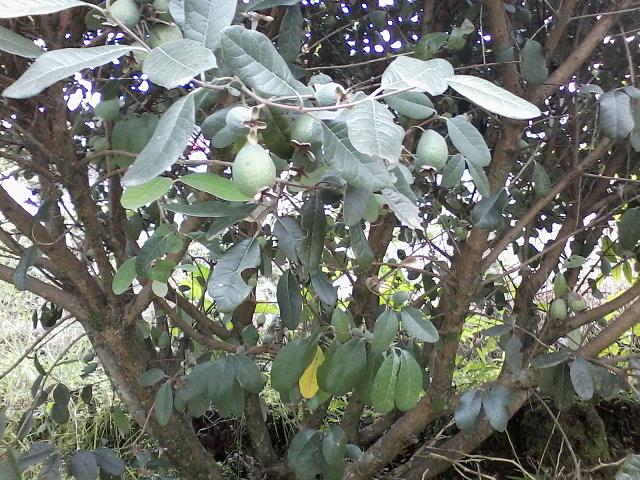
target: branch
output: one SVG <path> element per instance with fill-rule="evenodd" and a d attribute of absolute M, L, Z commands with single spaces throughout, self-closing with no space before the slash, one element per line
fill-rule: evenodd
<path fill-rule="evenodd" d="M 560 41 L 564 36 L 566 28 L 570 21 L 578 0 L 565 0 L 562 5 L 556 17 L 556 24 L 548 36 L 544 46 L 545 50 L 545 56 L 547 60 L 550 60 L 554 53 Z"/>
<path fill-rule="evenodd" d="M 51 285 L 27 275 L 26 289 L 32 293 L 65 309 L 74 316 L 79 319 L 84 319 L 88 318 L 88 312 L 83 304 L 83 300 L 71 294 Z M 0 280 L 13 285 L 13 276 L 16 270 L 4 265 L 0 265 Z"/>
<path fill-rule="evenodd" d="M 584 173 L 584 171 L 600 159 L 607 151 L 613 142 L 609 139 L 604 139 L 595 149 L 591 151 L 583 161 L 557 183 L 553 187 L 547 195 L 536 202 L 525 214 L 496 244 L 488 255 L 484 259 L 481 268 L 482 271 L 487 270 L 512 241 L 519 237 L 525 227 L 533 221 L 537 217 L 538 213 L 572 182 Z"/>
<path fill-rule="evenodd" d="M 603 12 L 601 18 L 591 29 L 584 39 L 565 61 L 552 73 L 544 83 L 532 91 L 529 97 L 533 103 L 540 104 L 547 97 L 556 91 L 559 87 L 564 85 L 585 62 L 590 58 L 592 54 L 601 44 L 603 39 L 618 21 L 620 15 L 620 11 Z M 623 0 L 618 3 L 616 8 L 621 9 L 625 9 L 633 3 L 633 0 Z"/>

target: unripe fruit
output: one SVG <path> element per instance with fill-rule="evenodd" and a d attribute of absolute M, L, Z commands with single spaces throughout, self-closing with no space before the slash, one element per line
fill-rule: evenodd
<path fill-rule="evenodd" d="M 138 6 L 134 0 L 117 0 L 109 7 L 109 13 L 111 17 L 126 26 L 130 28 L 136 25 L 140 19 L 140 14 Z"/>
<path fill-rule="evenodd" d="M 96 105 L 95 110 L 96 116 L 105 121 L 114 121 L 119 117 L 120 105 L 118 98 L 113 99 L 101 101 Z"/>
<path fill-rule="evenodd" d="M 584 300 L 582 296 L 578 294 L 570 291 L 567 297 L 567 302 L 569 309 L 575 312 L 579 312 L 586 309 L 587 307 L 586 301 Z"/>
<path fill-rule="evenodd" d="M 225 118 L 227 126 L 241 129 L 245 129 L 247 128 L 244 122 L 250 121 L 252 117 L 252 109 L 248 107 L 238 106 L 239 107 L 234 107 L 229 110 Z"/>
<path fill-rule="evenodd" d="M 313 144 L 320 143 L 322 139 L 322 133 L 320 123 L 315 118 L 308 114 L 303 114 L 294 121 L 291 128 L 291 139 L 299 143 L 304 143 Z"/>
<path fill-rule="evenodd" d="M 564 299 L 558 298 L 551 303 L 549 314 L 552 320 L 564 320 L 567 316 L 567 305 Z"/>
<path fill-rule="evenodd" d="M 250 197 L 252 197 L 265 188 L 268 188 L 274 185 L 276 178 L 276 168 L 267 151 L 259 145 L 247 143 L 241 149 L 238 153 L 233 163 L 232 170 L 232 176 L 234 183 L 240 192 Z"/>
<path fill-rule="evenodd" d="M 382 10 L 374 10 L 369 14 L 369 18 L 372 24 L 378 29 L 383 30 L 388 27 L 387 21 L 387 15 L 386 11 Z"/>
<path fill-rule="evenodd" d="M 109 145 L 109 140 L 105 137 L 99 136 L 101 137 L 95 137 L 91 138 L 90 143 L 91 148 L 95 151 L 100 151 L 108 149 Z"/>
<path fill-rule="evenodd" d="M 155 48 L 165 43 L 172 41 L 179 40 L 183 39 L 183 34 L 179 27 L 172 25 L 166 25 L 160 24 L 152 27 L 150 31 L 149 44 L 150 48 Z"/>
<path fill-rule="evenodd" d="M 567 291 L 567 285 L 566 280 L 563 274 L 559 273 L 555 277 L 553 283 L 553 289 L 555 297 L 562 297 Z"/>
<path fill-rule="evenodd" d="M 343 91 L 342 86 L 336 83 L 332 82 L 327 84 L 321 85 L 316 85 L 316 89 L 315 96 L 317 102 L 319 106 L 332 106 L 336 105 L 339 101 L 341 96 L 339 92 Z"/>
<path fill-rule="evenodd" d="M 448 158 L 448 147 L 445 139 L 437 132 L 433 130 L 426 130 L 422 135 L 418 143 L 416 154 L 416 165 L 418 168 L 427 167 L 431 167 L 439 170 L 443 168 Z"/>
<path fill-rule="evenodd" d="M 392 298 L 395 305 L 398 306 L 404 305 L 409 299 L 411 294 L 407 291 L 401 290 L 394 293 Z"/>

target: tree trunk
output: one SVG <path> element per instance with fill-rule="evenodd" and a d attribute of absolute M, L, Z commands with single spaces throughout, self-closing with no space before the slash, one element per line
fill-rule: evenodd
<path fill-rule="evenodd" d="M 153 406 L 155 395 L 155 389 L 142 387 L 137 381 L 141 373 L 151 368 L 159 367 L 154 351 L 136 335 L 135 326 L 118 324 L 118 319 L 124 315 L 116 317 L 114 313 L 110 313 L 104 322 L 107 327 L 99 331 L 84 322 L 87 333 L 108 377 L 130 415 L 149 435 L 156 440 L 166 456 L 178 470 L 184 480 L 221 480 L 223 477 L 213 457 L 202 447 L 192 426 L 190 416 L 174 412 L 168 424 L 162 427 L 157 423 L 153 414 Z"/>

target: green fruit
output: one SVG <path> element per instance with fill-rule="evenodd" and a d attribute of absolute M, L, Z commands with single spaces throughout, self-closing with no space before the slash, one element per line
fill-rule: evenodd
<path fill-rule="evenodd" d="M 404 305 L 409 299 L 410 297 L 410 292 L 402 290 L 394 293 L 392 298 L 395 305 L 398 306 Z"/>
<path fill-rule="evenodd" d="M 183 39 L 183 34 L 179 27 L 172 25 L 163 25 L 155 25 L 151 28 L 150 32 L 149 41 L 149 47 L 154 48 L 171 41 L 179 40 Z"/>
<path fill-rule="evenodd" d="M 550 308 L 550 311 L 549 311 L 551 319 L 556 320 L 564 320 L 567 316 L 567 305 L 564 299 L 558 298 L 552 301 Z"/>
<path fill-rule="evenodd" d="M 567 299 L 567 303 L 570 310 L 574 312 L 579 312 L 587 308 L 587 304 L 581 295 L 573 292 L 569 292 Z"/>
<path fill-rule="evenodd" d="M 555 277 L 553 283 L 553 289 L 555 297 L 562 297 L 567 291 L 567 285 L 566 280 L 563 274 L 559 273 Z"/>
<path fill-rule="evenodd" d="M 247 128 L 244 122 L 250 121 L 252 117 L 252 109 L 248 107 L 238 106 L 230 109 L 226 115 L 225 120 L 227 126 L 236 128 L 241 129 L 245 129 Z"/>
<path fill-rule="evenodd" d="M 374 10 L 369 14 L 369 18 L 372 24 L 377 28 L 383 30 L 388 27 L 387 20 L 387 15 L 386 11 L 382 10 Z"/>
<path fill-rule="evenodd" d="M 321 85 L 315 85 L 316 89 L 315 96 L 318 105 L 323 107 L 336 105 L 339 101 L 341 96 L 339 93 L 343 91 L 342 86 L 336 83 L 332 82 L 327 84 Z"/>
<path fill-rule="evenodd" d="M 268 188 L 274 185 L 276 178 L 276 168 L 267 151 L 259 145 L 247 143 L 238 153 L 233 163 L 232 170 L 232 177 L 235 184 L 239 191 L 248 196 L 252 197 L 265 188 Z"/>
<path fill-rule="evenodd" d="M 448 158 L 448 147 L 445 139 L 437 132 L 433 130 L 426 130 L 422 135 L 418 143 L 416 154 L 416 166 L 420 168 L 427 167 L 431 167 L 439 170 L 443 168 Z"/>
<path fill-rule="evenodd" d="M 115 99 L 105 100 L 98 103 L 95 108 L 95 112 L 97 117 L 105 121 L 114 121 L 119 117 L 120 107 L 119 99 Z"/>
<path fill-rule="evenodd" d="M 138 6 L 134 0 L 116 0 L 110 7 L 108 13 L 114 19 L 129 28 L 133 27 L 140 21 L 140 14 Z"/>
<path fill-rule="evenodd" d="M 291 128 L 291 139 L 299 143 L 316 144 L 322 142 L 322 133 L 320 123 L 312 116 L 308 114 L 303 114 L 294 121 Z"/>
<path fill-rule="evenodd" d="M 170 0 L 155 0 L 154 2 L 153 0 L 153 5 L 154 9 L 159 10 L 157 11 L 165 12 L 169 10 Z"/>

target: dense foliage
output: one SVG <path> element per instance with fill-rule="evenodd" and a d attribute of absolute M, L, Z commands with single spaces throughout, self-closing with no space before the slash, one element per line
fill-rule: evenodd
<path fill-rule="evenodd" d="M 87 374 L 103 369 L 129 416 L 160 448 L 162 455 L 129 463 L 147 474 L 200 480 L 224 478 L 223 468 L 201 444 L 192 422 L 211 413 L 238 418 L 250 437 L 242 478 L 434 478 L 496 431 L 504 431 L 511 416 L 532 396 L 550 395 L 560 409 L 579 399 L 607 398 L 636 390 L 638 301 L 640 89 L 636 88 L 640 4 L 636 1 L 420 1 L 370 2 L 179 0 L 85 2 L 78 0 L 10 0 L 0 3 L 1 109 L 0 154 L 8 164 L 0 184 L 1 246 L 0 279 L 43 297 L 42 307 L 34 313 L 33 324 L 49 330 L 71 315 L 83 326 L 94 350 L 85 358 Z M 10 443 L 0 467 L 0 478 L 17 479 L 32 465 L 42 464 L 40 478 L 57 479 L 63 466 L 78 480 L 121 477 L 127 464 L 109 449 L 80 450 L 63 459 L 52 441 L 21 451 Z M 91 401 L 90 388 L 73 389 L 55 380 L 55 363 L 43 367 L 33 389 L 33 403 L 13 432 L 16 443 L 28 439 L 34 416 L 43 410 L 56 424 L 68 421 L 71 398 Z M 296 426 L 295 436 L 275 439 L 267 422 L 276 402 L 285 405 Z M 445 417 L 454 419 L 445 436 L 424 434 Z M 640 476 L 632 457 L 618 477 Z M 20 202 L 16 184 L 33 189 L 29 202 Z"/>

